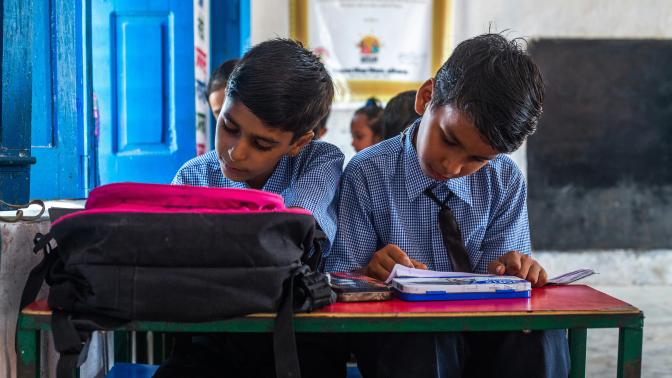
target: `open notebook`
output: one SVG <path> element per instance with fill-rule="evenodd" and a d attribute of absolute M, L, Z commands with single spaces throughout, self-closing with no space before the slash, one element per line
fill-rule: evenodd
<path fill-rule="evenodd" d="M 428 270 L 424 270 L 407 267 L 399 264 L 396 264 L 385 282 L 386 283 L 391 283 L 394 278 L 409 277 L 415 278 L 448 277 L 484 277 L 486 276 L 499 277 L 503 276 L 477 274 L 460 272 L 445 272 Z M 547 283 L 547 285 L 562 285 L 572 283 L 597 273 L 591 269 L 580 269 L 575 271 L 569 272 L 550 279 Z"/>
<path fill-rule="evenodd" d="M 531 294 L 531 284 L 527 280 L 512 276 L 502 276 L 487 274 L 478 274 L 458 272 L 440 272 L 410 268 L 397 264 L 386 281 L 394 290 L 396 295 L 403 300 L 416 301 L 439 300 L 503 299 L 514 298 L 529 298 Z M 551 279 L 548 284 L 566 284 L 588 276 L 595 273 L 587 269 L 568 273 Z"/>

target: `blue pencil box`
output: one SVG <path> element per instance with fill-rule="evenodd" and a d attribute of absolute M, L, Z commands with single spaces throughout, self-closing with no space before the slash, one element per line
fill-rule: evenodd
<path fill-rule="evenodd" d="M 494 299 L 517 298 L 529 298 L 531 293 L 531 284 L 526 280 L 510 276 L 478 275 L 473 275 L 462 277 L 427 277 L 421 278 L 406 277 L 394 278 L 391 283 L 396 296 L 403 300 L 414 301 L 460 300 Z"/>

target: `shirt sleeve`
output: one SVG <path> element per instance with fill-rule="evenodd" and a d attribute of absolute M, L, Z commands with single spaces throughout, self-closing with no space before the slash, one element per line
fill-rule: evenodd
<path fill-rule="evenodd" d="M 184 182 L 182 174 L 182 169 L 180 169 L 176 174 L 171 183 L 171 185 L 184 185 Z"/>
<path fill-rule="evenodd" d="M 482 256 L 476 267 L 476 273 L 487 273 L 488 263 L 513 250 L 526 254 L 531 254 L 530 233 L 526 200 L 527 193 L 525 179 L 520 170 L 515 167 L 511 172 L 510 179 L 504 194 L 495 204 L 495 216 L 490 220 L 481 246 Z"/>
<path fill-rule="evenodd" d="M 338 192 L 344 159 L 344 155 L 337 147 L 327 143 L 314 142 L 315 144 L 308 152 L 305 165 L 296 178 L 290 185 L 290 190 L 292 194 L 291 200 L 286 203 L 286 207 L 300 207 L 312 212 L 318 225 L 327 236 L 328 243 L 323 244 L 323 257 L 328 256 L 336 234 L 337 220 L 336 208 L 338 199 Z"/>
<path fill-rule="evenodd" d="M 325 271 L 352 271 L 367 265 L 377 248 L 377 236 L 371 218 L 371 200 L 364 176 L 358 169 L 346 170 L 342 181 L 338 213 L 338 227 L 332 251 L 325 264 Z"/>

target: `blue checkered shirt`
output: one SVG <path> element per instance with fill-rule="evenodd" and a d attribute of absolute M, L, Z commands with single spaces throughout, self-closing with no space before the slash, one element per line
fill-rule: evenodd
<path fill-rule="evenodd" d="M 390 243 L 397 245 L 412 258 L 426 264 L 430 270 L 452 271 L 451 263 L 438 226 L 439 205 L 422 192 L 432 185 L 438 185 L 433 191 L 441 201 L 451 192 L 455 193 L 447 203 L 458 222 L 472 266 L 477 273 L 486 273 L 489 262 L 514 249 L 529 255 L 531 249 L 526 201 L 526 186 L 524 177 L 515 163 L 507 155 L 499 155 L 474 174 L 464 177 L 438 182 L 423 174 L 411 136 L 417 131 L 418 121 L 400 136 L 385 141 L 362 151 L 351 160 L 342 177 L 336 240 L 326 264 L 326 271 L 351 271 L 366 265 L 377 250 Z"/>
<path fill-rule="evenodd" d="M 326 233 L 329 243 L 324 246 L 323 255 L 328 255 L 336 233 L 336 205 L 338 198 L 337 193 L 345 155 L 335 146 L 321 141 L 313 141 L 303 147 L 300 153 L 293 157 L 285 155 L 281 158 L 272 174 L 263 186 L 262 190 L 278 194 L 282 196 L 287 207 L 298 207 L 311 211 L 320 227 Z M 179 169 L 171 184 L 216 187 L 239 188 L 250 188 L 246 183 L 233 181 L 225 177 L 221 170 L 216 151 L 212 151 L 190 160 Z"/>

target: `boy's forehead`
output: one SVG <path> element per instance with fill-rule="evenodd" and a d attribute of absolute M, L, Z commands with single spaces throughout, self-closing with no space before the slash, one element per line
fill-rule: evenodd
<path fill-rule="evenodd" d="M 292 132 L 284 130 L 280 127 L 266 124 L 263 120 L 256 115 L 240 101 L 228 96 L 227 97 L 220 115 L 221 121 L 231 122 L 246 132 L 254 134 L 258 136 L 271 137 L 277 140 L 283 139 L 288 135 L 293 136 Z"/>
<path fill-rule="evenodd" d="M 454 104 L 449 103 L 447 104 L 431 106 L 431 110 L 434 114 L 441 122 L 441 124 L 447 124 L 451 126 L 462 126 L 466 127 L 473 126 L 475 129 L 475 124 L 472 117 L 465 111 L 460 109 Z"/>
<path fill-rule="evenodd" d="M 433 110 L 438 119 L 438 125 L 444 132 L 449 134 L 458 139 L 460 143 L 470 150 L 471 153 L 481 157 L 486 157 L 491 158 L 500 153 L 493 148 L 485 136 L 477 128 L 473 119 L 467 112 L 460 110 L 452 104 L 448 104 L 436 107 Z"/>

